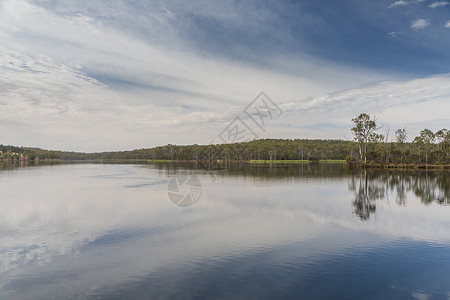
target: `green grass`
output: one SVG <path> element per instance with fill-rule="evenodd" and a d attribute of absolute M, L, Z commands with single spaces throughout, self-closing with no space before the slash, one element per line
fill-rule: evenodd
<path fill-rule="evenodd" d="M 309 160 L 250 160 L 249 163 L 252 164 L 306 164 L 310 162 Z"/>
<path fill-rule="evenodd" d="M 168 163 L 172 162 L 172 160 L 162 159 L 148 159 L 147 162 L 152 163 Z"/>

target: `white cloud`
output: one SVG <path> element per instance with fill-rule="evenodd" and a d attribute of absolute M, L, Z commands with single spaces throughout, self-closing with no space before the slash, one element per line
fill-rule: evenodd
<path fill-rule="evenodd" d="M 433 8 L 445 6 L 450 4 L 450 2 L 446 1 L 440 1 L 438 2 L 434 2 L 429 5 L 430 8 Z"/>
<path fill-rule="evenodd" d="M 398 0 L 400 1 L 397 1 L 391 4 L 389 7 L 390 8 L 397 6 L 403 6 L 409 4 L 408 2 L 402 0 Z"/>
<path fill-rule="evenodd" d="M 428 20 L 424 19 L 417 19 L 411 23 L 411 28 L 417 30 L 418 30 L 422 29 L 431 25 L 431 24 Z"/>
<path fill-rule="evenodd" d="M 306 56 L 302 59 L 285 57 L 270 57 L 271 63 L 279 67 L 277 71 L 264 67 L 246 65 L 236 61 L 206 57 L 193 51 L 179 48 L 140 39 L 80 13 L 68 17 L 50 12 L 21 0 L 5 0 L 0 7 L 0 33 L 2 37 L 0 83 L 0 129 L 2 133 L 2 143 L 69 150 L 94 151 L 127 149 L 153 146 L 170 143 L 207 143 L 217 137 L 225 123 L 231 121 L 236 106 L 245 107 L 262 89 L 277 101 L 317 96 L 328 92 L 387 77 L 369 70 L 351 68 Z M 295 71 L 281 72 L 285 67 Z M 173 40 L 171 46 L 181 41 Z"/>
<path fill-rule="evenodd" d="M 350 119 L 363 112 L 378 116 L 379 123 L 392 128 L 400 128 L 406 125 L 411 132 L 411 136 L 416 134 L 426 126 L 435 131 L 443 127 L 450 128 L 450 119 L 448 115 L 450 108 L 450 87 L 448 83 L 450 78 L 449 74 L 404 81 L 386 81 L 359 88 L 346 90 L 307 100 L 288 103 L 282 108 L 287 112 L 279 124 L 294 124 L 298 128 L 306 128 L 309 135 L 306 137 L 337 138 L 352 138 L 349 129 L 351 125 Z M 327 116 L 326 123 L 320 123 L 324 116 Z M 318 126 L 310 126 L 314 123 Z"/>
<path fill-rule="evenodd" d="M 401 32 L 391 31 L 393 32 L 388 32 L 388 35 L 394 38 L 395 38 L 402 34 L 402 32 Z"/>
<path fill-rule="evenodd" d="M 449 21 L 448 20 L 444 26 L 447 28 L 450 28 L 450 20 Z"/>
<path fill-rule="evenodd" d="M 287 112 L 282 119 L 273 122 L 260 137 L 349 138 L 349 120 L 362 111 L 378 114 L 384 123 L 394 124 L 400 120 L 412 126 L 440 126 L 448 123 L 448 84 L 449 76 L 445 75 L 410 81 L 393 81 L 352 89 L 360 84 L 394 78 L 368 70 L 351 68 L 306 56 L 295 60 L 289 57 L 269 57 L 271 65 L 277 66 L 276 70 L 261 66 L 248 65 L 228 59 L 219 59 L 191 51 L 181 51 L 179 47 L 168 47 L 164 44 L 142 40 L 80 13 L 70 17 L 58 15 L 19 0 L 3 2 L 0 8 L 0 35 L 2 39 L 0 50 L 0 121 L 1 143 L 80 151 L 103 151 L 147 147 L 170 143 L 175 144 L 207 143 L 217 140 L 217 136 L 262 89 Z M 429 25 L 428 21 L 421 19 L 415 28 Z M 393 38 L 401 32 L 389 32 Z M 279 71 L 284 69 L 295 70 L 290 72 Z M 324 97 L 317 97 L 338 90 Z"/>

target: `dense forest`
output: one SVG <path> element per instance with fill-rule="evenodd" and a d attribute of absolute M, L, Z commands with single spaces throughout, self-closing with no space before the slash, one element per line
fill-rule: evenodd
<path fill-rule="evenodd" d="M 145 160 L 151 159 L 158 160 L 238 160 L 242 161 L 257 160 L 343 160 L 351 158 L 355 160 L 359 159 L 359 147 L 357 142 L 340 140 L 276 139 L 263 139 L 243 143 L 229 144 L 180 146 L 171 144 L 153 148 L 128 151 L 93 153 L 67 152 L 61 151 L 51 151 L 34 148 L 23 148 L 0 145 L 4 158 L 17 158 L 19 154 L 28 155 L 30 159 L 37 157 L 41 159 L 86 160 L 130 159 Z M 413 142 L 387 142 L 369 143 L 365 156 L 368 163 L 387 164 L 391 163 L 398 164 L 421 163 L 436 164 L 449 164 L 449 143 L 448 139 L 431 143 L 417 140 Z M 15 153 L 14 155 L 7 153 Z"/>
<path fill-rule="evenodd" d="M 17 147 L 0 145 L 0 159 L 9 160 L 59 159 L 64 160 L 170 160 L 197 161 L 238 161 L 267 160 L 271 161 L 282 160 L 303 160 L 308 161 L 331 160 L 345 160 L 353 164 L 450 164 L 450 131 L 445 128 L 434 133 L 426 128 L 409 143 L 406 129 L 398 129 L 390 137 L 388 129 L 384 136 L 377 133 L 376 121 L 364 113 L 352 120 L 355 126 L 351 129 L 354 135 L 354 141 L 338 140 L 282 139 L 263 139 L 246 142 L 230 144 L 200 145 L 168 145 L 151 148 L 126 151 L 91 153 L 52 151 L 35 148 Z"/>

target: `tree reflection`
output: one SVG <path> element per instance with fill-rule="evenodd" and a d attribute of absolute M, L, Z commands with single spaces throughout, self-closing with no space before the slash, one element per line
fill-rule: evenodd
<path fill-rule="evenodd" d="M 30 163 L 27 161 L 0 161 L 0 171 L 5 170 L 12 170 L 19 167 L 24 167 L 29 165 Z M 32 164 L 34 164 L 33 162 Z"/>
<path fill-rule="evenodd" d="M 376 170 L 362 170 L 352 174 L 348 186 L 349 190 L 354 191 L 355 195 L 352 204 L 354 207 L 354 212 L 362 220 L 368 220 L 372 214 L 375 214 L 376 208 L 376 201 L 380 199 L 387 199 L 388 202 L 391 194 L 395 195 L 395 203 L 400 206 L 405 206 L 407 202 L 407 194 L 412 193 L 421 200 L 423 204 L 428 205 L 435 203 L 442 205 L 450 205 L 450 195 L 449 172 L 429 171 L 398 171 Z"/>
<path fill-rule="evenodd" d="M 376 200 L 382 198 L 385 192 L 384 186 L 380 186 L 377 178 L 373 176 L 374 174 L 365 170 L 359 174 L 353 176 L 351 181 L 349 185 L 349 189 L 355 192 L 355 197 L 353 203 L 354 208 L 354 213 L 359 216 L 360 220 L 368 220 L 371 214 L 374 214 L 376 210 Z"/>
<path fill-rule="evenodd" d="M 425 172 L 414 178 L 412 188 L 415 195 L 421 199 L 424 204 L 428 205 L 434 202 L 438 203 L 442 205 L 450 205 L 450 190 L 449 183 L 448 172 L 439 174 L 440 176 L 434 173 Z"/>
<path fill-rule="evenodd" d="M 161 164 L 150 164 L 154 167 L 162 171 L 166 172 L 168 176 L 172 176 L 178 172 L 190 172 L 194 171 L 198 174 L 212 174 L 217 177 L 233 177 L 237 176 L 258 178 L 264 180 L 273 181 L 291 179 L 301 179 L 312 178 L 316 179 L 337 178 L 343 178 L 347 176 L 347 170 L 340 164 L 308 164 L 278 165 L 274 164 L 262 165 L 254 165 L 247 163 L 224 163 L 213 169 L 204 168 L 204 165 L 193 163 L 165 163 Z"/>

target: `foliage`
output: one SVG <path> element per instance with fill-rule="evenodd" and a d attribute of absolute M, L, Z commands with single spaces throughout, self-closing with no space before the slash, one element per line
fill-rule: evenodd
<path fill-rule="evenodd" d="M 126 151 L 91 153 L 56 151 L 51 151 L 38 148 L 29 148 L 0 145 L 0 160 L 32 160 L 37 159 L 88 160 L 142 160 L 154 162 L 164 162 L 176 160 L 183 161 L 199 161 L 206 162 L 210 165 L 230 161 L 250 161 L 254 163 L 301 163 L 305 161 L 347 161 L 351 166 L 363 163 L 368 165 L 403 164 L 437 164 L 446 165 L 450 164 L 450 130 L 442 129 L 434 133 L 428 129 L 424 129 L 412 142 L 408 142 L 406 128 L 395 130 L 395 141 L 388 141 L 389 132 L 384 140 L 383 135 L 376 133 L 377 128 L 376 121 L 367 114 L 363 113 L 353 120 L 355 126 L 351 129 L 355 136 L 355 141 L 336 140 L 284 139 L 263 139 L 240 143 L 228 144 L 200 145 L 168 145 L 151 148 Z"/>
<path fill-rule="evenodd" d="M 375 133 L 376 128 L 376 121 L 370 117 L 371 116 L 365 113 L 361 113 L 357 118 L 352 119 L 355 125 L 351 129 L 355 137 L 354 138 L 358 143 L 359 149 L 360 159 L 367 163 L 367 158 L 368 146 L 370 142 L 375 143 L 379 142 L 384 138 L 380 135 Z"/>

